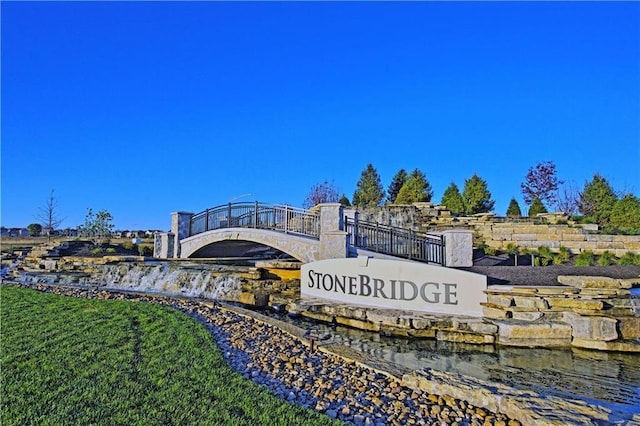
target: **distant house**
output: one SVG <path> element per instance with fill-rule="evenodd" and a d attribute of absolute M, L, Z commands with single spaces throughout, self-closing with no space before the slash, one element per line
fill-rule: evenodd
<path fill-rule="evenodd" d="M 58 235 L 63 236 L 73 237 L 78 236 L 78 232 L 77 229 L 70 228 L 66 228 L 66 229 L 56 231 Z"/>
<path fill-rule="evenodd" d="M 0 227 L 0 236 L 5 237 L 26 237 L 30 235 L 29 230 L 26 228 L 12 228 Z"/>

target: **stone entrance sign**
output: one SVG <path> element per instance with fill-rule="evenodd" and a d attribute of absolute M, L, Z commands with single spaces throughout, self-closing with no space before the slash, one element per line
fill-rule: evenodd
<path fill-rule="evenodd" d="M 359 257 L 355 258 L 329 259 L 308 263 L 301 267 L 301 295 L 326 299 L 347 303 L 393 309 L 404 309 L 431 313 L 476 316 L 482 316 L 482 303 L 486 302 L 487 277 L 483 275 L 443 267 L 412 262 Z"/>

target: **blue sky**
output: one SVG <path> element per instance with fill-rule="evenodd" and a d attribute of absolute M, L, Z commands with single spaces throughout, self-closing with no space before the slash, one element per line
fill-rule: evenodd
<path fill-rule="evenodd" d="M 433 188 L 436 203 L 452 180 L 461 188 L 475 172 L 487 181 L 498 214 L 503 215 L 512 196 L 526 212 L 519 186 L 530 167 L 543 160 L 555 161 L 559 178 L 580 188 L 597 172 L 606 177 L 616 190 L 640 194 L 640 2 L 6 2 L 1 3 L 2 98 L 1 225 L 13 228 L 30 224 L 54 188 L 63 228 L 82 224 L 88 208 L 111 211 L 118 229 L 169 229 L 171 211 L 200 211 L 232 200 L 283 203 L 300 206 L 314 184 L 329 180 L 350 198 L 367 163 L 374 164 L 386 189 L 398 169 L 422 169 Z"/>

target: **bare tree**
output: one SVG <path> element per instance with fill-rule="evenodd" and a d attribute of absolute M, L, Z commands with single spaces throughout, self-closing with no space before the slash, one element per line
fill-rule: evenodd
<path fill-rule="evenodd" d="M 558 188 L 563 182 L 557 178 L 555 162 L 549 161 L 544 161 L 536 164 L 536 166 L 529 169 L 524 181 L 521 185 L 521 188 L 524 200 L 526 204 L 531 204 L 537 197 L 541 202 L 553 205 L 556 203 L 556 192 Z"/>
<path fill-rule="evenodd" d="M 58 200 L 55 196 L 55 191 L 52 189 L 49 196 L 46 201 L 45 205 L 39 209 L 39 213 L 35 217 L 42 225 L 43 229 L 46 233 L 49 238 L 53 230 L 57 228 L 61 224 L 63 220 L 59 218 L 58 209 Z"/>
<path fill-rule="evenodd" d="M 339 202 L 339 192 L 335 185 L 326 180 L 322 183 L 319 183 L 314 185 L 305 199 L 303 203 L 303 207 L 308 209 L 318 204 L 324 203 Z"/>
<path fill-rule="evenodd" d="M 555 203 L 557 210 L 565 213 L 571 216 L 577 214 L 580 202 L 580 193 L 578 189 L 574 183 L 570 182 L 563 185 L 558 189 L 556 196 L 556 201 Z"/>

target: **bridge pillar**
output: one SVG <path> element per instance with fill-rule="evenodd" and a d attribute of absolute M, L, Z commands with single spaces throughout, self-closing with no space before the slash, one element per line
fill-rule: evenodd
<path fill-rule="evenodd" d="M 175 241 L 175 235 L 170 232 L 161 232 L 155 234 L 154 249 L 154 258 L 166 259 L 174 257 Z"/>
<path fill-rule="evenodd" d="M 347 233 L 344 229 L 343 214 L 344 207 L 338 203 L 325 203 L 319 205 L 320 211 L 320 243 L 318 256 L 318 260 L 326 259 L 343 258 L 348 257 Z"/>
<path fill-rule="evenodd" d="M 473 266 L 473 231 L 464 229 L 453 229 L 442 232 L 445 244 L 445 262 L 444 266 L 451 267 L 469 267 Z"/>
<path fill-rule="evenodd" d="M 171 212 L 171 232 L 174 236 L 173 253 L 172 257 L 179 258 L 181 257 L 181 250 L 180 241 L 190 236 L 190 229 L 191 219 L 194 214 L 189 212 Z"/>

